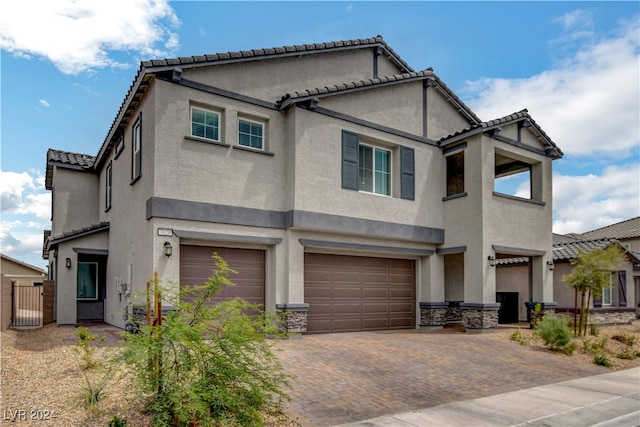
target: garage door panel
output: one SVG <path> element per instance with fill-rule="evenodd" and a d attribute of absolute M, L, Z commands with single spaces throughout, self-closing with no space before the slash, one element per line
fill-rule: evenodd
<path fill-rule="evenodd" d="M 371 315 L 385 315 L 389 314 L 389 303 L 366 303 L 362 304 L 362 314 Z"/>
<path fill-rule="evenodd" d="M 237 297 L 242 298 L 253 304 L 264 304 L 265 274 L 265 251 L 261 250 L 213 247 L 208 246 L 180 245 L 180 285 L 204 284 L 212 274 L 215 264 L 211 254 L 216 253 L 222 257 L 232 269 L 237 271 L 237 274 L 230 274 L 229 278 L 236 286 L 223 286 L 215 301 Z"/>
<path fill-rule="evenodd" d="M 364 318 L 362 324 L 363 322 L 363 330 L 380 330 L 389 328 L 389 320 L 386 318 Z"/>
<path fill-rule="evenodd" d="M 343 304 L 339 303 L 337 304 L 333 304 L 332 314 L 357 315 L 362 314 L 362 306 L 360 303 L 350 304 Z"/>
<path fill-rule="evenodd" d="M 362 288 L 358 287 L 347 286 L 341 287 L 343 286 L 337 286 L 332 289 L 331 296 L 334 300 L 345 299 L 361 299 L 362 295 Z"/>
<path fill-rule="evenodd" d="M 411 328 L 415 326 L 415 262 L 411 260 L 401 260 L 367 257 L 305 253 L 305 300 L 309 305 L 307 329 L 308 333 L 340 332 L 397 328 Z"/>

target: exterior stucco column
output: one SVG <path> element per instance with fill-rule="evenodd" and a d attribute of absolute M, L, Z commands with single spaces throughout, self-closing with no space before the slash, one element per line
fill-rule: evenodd
<path fill-rule="evenodd" d="M 418 259 L 419 270 L 418 281 L 419 285 L 420 309 L 420 326 L 424 328 L 442 328 L 446 322 L 446 316 L 448 308 L 448 304 L 444 302 L 445 294 L 444 261 L 444 257 L 435 254 L 430 256 Z"/>
<path fill-rule="evenodd" d="M 283 320 L 282 327 L 285 332 L 290 333 L 297 333 L 306 332 L 308 305 L 304 301 L 304 246 L 299 242 L 299 237 L 295 231 L 288 231 L 281 245 L 276 249 L 276 265 L 279 267 L 277 276 L 278 282 L 276 296 L 276 310 L 283 314 Z"/>
<path fill-rule="evenodd" d="M 463 322 L 467 332 L 482 332 L 487 331 L 498 325 L 498 310 L 500 306 L 495 302 L 496 288 L 496 267 L 491 265 L 489 261 L 489 256 L 496 257 L 491 249 L 484 249 L 480 247 L 471 248 L 465 253 L 464 292 L 464 303 L 459 304 L 462 312 Z"/>

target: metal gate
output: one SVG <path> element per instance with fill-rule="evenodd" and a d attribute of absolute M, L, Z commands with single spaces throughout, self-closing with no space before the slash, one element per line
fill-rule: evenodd
<path fill-rule="evenodd" d="M 43 290 L 43 283 L 36 283 L 32 286 L 18 285 L 14 283 L 12 286 L 12 316 L 11 323 L 12 327 L 37 327 L 42 326 L 43 314 L 42 306 Z"/>

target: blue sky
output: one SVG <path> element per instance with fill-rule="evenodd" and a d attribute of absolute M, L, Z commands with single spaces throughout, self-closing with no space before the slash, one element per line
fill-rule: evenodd
<path fill-rule="evenodd" d="M 415 71 L 429 67 L 484 120 L 491 120 L 525 108 L 565 153 L 564 158 L 554 162 L 554 231 L 559 233 L 582 232 L 640 215 L 640 2 L 234 2 L 139 0 L 24 0 L 0 4 L 1 91 L 0 144 L 0 251 L 41 267 L 42 230 L 50 228 L 50 193 L 43 188 L 47 147 L 96 155 L 142 60 L 381 36 Z M 509 183 L 517 193 L 522 182 Z"/>

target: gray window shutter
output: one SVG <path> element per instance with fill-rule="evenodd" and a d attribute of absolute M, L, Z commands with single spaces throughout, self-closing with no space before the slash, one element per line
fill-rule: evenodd
<path fill-rule="evenodd" d="M 406 147 L 401 147 L 400 151 L 401 159 L 400 165 L 401 171 L 401 198 L 411 200 L 415 200 L 415 184 L 414 169 L 415 171 L 414 162 L 414 149 Z"/>
<path fill-rule="evenodd" d="M 620 307 L 627 307 L 626 286 L 626 271 L 622 270 L 623 271 L 618 271 L 617 278 L 618 276 L 618 302 Z"/>
<path fill-rule="evenodd" d="M 342 131 L 342 188 L 346 189 L 355 190 L 359 189 L 358 184 L 359 148 L 359 135 L 346 131 Z"/>

